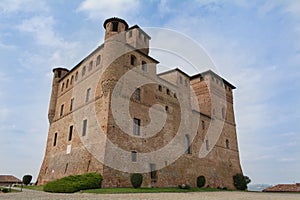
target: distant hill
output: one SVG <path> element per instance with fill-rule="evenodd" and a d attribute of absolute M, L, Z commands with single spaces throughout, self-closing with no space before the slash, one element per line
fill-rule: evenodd
<path fill-rule="evenodd" d="M 265 184 L 252 184 L 248 185 L 248 190 L 251 191 L 255 191 L 260 192 L 265 189 L 272 186 L 273 185 Z"/>

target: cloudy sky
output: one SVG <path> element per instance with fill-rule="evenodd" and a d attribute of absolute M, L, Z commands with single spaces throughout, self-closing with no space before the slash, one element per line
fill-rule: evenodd
<path fill-rule="evenodd" d="M 223 0 L 176 1 L 100 0 L 64 0 L 56 1 L 38 0 L 0 0 L 0 162 L 0 174 L 13 174 L 20 178 L 26 173 L 32 174 L 36 179 L 44 154 L 48 128 L 47 114 L 51 88 L 52 68 L 56 66 L 71 68 L 103 42 L 103 20 L 113 16 L 124 18 L 131 25 L 138 24 L 142 27 L 156 27 L 172 29 L 191 38 L 205 49 L 216 65 L 218 73 L 237 87 L 234 93 L 237 128 L 242 166 L 244 173 L 250 177 L 253 183 L 287 183 L 300 182 L 300 83 L 300 1 L 278 0 L 271 1 Z M 164 57 L 157 54 L 155 58 L 165 63 Z"/>

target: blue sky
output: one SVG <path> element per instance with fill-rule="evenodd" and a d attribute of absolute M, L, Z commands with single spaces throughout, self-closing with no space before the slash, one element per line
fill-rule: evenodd
<path fill-rule="evenodd" d="M 300 108 L 300 2 L 287 0 L 259 1 L 233 0 L 164 1 L 110 0 L 71 0 L 50 1 L 42 0 L 0 0 L 0 7 L 0 170 L 0 174 L 13 174 L 21 178 L 26 173 L 37 176 L 44 154 L 48 128 L 47 114 L 51 88 L 52 68 L 56 66 L 72 67 L 103 42 L 103 20 L 113 16 L 124 18 L 130 25 L 138 24 L 142 27 L 161 27 L 175 30 L 188 36 L 204 47 L 213 60 L 220 74 L 238 88 L 234 91 L 237 128 L 242 166 L 244 173 L 250 177 L 253 183 L 287 183 L 300 182 Z M 164 58 L 154 57 L 164 63 Z"/>

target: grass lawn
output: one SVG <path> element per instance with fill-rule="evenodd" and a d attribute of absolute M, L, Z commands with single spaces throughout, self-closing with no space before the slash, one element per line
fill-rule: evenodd
<path fill-rule="evenodd" d="M 82 192 L 87 193 L 105 194 L 109 194 L 128 193 L 177 193 L 196 192 L 210 192 L 221 191 L 223 190 L 211 188 L 193 188 L 189 189 L 169 188 L 136 188 L 138 189 L 132 188 L 101 188 L 99 189 L 93 189 L 85 190 Z"/>

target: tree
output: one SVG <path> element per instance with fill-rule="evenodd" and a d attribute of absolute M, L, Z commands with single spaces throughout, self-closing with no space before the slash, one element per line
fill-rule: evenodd
<path fill-rule="evenodd" d="M 24 175 L 22 181 L 25 185 L 31 184 L 30 183 L 32 179 L 32 175 Z"/>
<path fill-rule="evenodd" d="M 134 188 L 140 188 L 142 184 L 143 180 L 143 178 L 142 174 L 136 173 L 134 174 L 132 174 L 131 179 L 131 183 Z"/>
<path fill-rule="evenodd" d="M 235 189 L 242 190 L 246 190 L 247 188 L 247 183 L 248 185 L 251 181 L 249 177 L 247 176 L 242 175 L 244 174 L 237 174 L 233 176 L 234 186 L 237 188 Z"/>
<path fill-rule="evenodd" d="M 205 184 L 206 181 L 204 176 L 201 176 L 197 177 L 197 186 L 198 188 L 202 188 Z"/>

